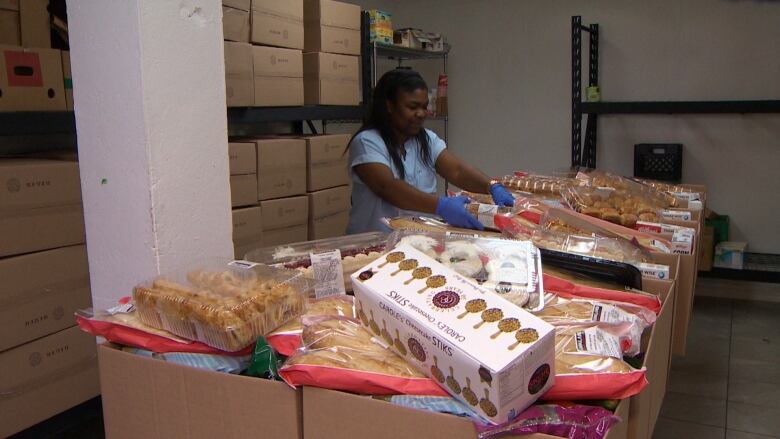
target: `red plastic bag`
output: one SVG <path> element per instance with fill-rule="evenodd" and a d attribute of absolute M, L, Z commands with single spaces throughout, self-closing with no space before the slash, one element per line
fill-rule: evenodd
<path fill-rule="evenodd" d="M 585 298 L 614 301 L 633 304 L 641 306 L 653 311 L 656 315 L 660 312 L 662 304 L 660 298 L 654 295 L 645 293 L 613 290 L 598 288 L 576 284 L 570 281 L 545 273 L 543 276 L 543 281 L 546 291 L 553 292 L 561 297 L 568 298 Z"/>

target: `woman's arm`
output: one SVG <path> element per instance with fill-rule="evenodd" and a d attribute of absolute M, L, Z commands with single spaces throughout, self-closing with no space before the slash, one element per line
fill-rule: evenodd
<path fill-rule="evenodd" d="M 386 165 L 378 163 L 365 163 L 352 167 L 363 182 L 378 196 L 384 200 L 401 209 L 418 211 L 428 213 L 436 213 L 438 197 L 421 191 L 415 188 L 404 181 L 395 178 L 391 170 Z"/>
<path fill-rule="evenodd" d="M 477 169 L 471 166 L 456 156 L 445 149 L 441 153 L 438 157 L 435 164 L 437 173 L 459 188 L 471 192 L 488 194 L 490 190 L 490 178 Z"/>

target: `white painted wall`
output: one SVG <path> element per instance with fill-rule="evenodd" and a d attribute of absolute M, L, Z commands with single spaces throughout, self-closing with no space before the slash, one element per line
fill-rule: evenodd
<path fill-rule="evenodd" d="M 206 256 L 229 257 L 233 255 L 226 126 L 223 48 L 220 0 L 68 0 L 68 8 L 75 106 L 93 300 L 94 307 L 106 308 L 115 304 L 117 298 L 129 294 L 136 283 L 163 273 L 183 268 Z"/>
<path fill-rule="evenodd" d="M 584 22 L 601 24 L 600 77 L 603 100 L 659 100 L 780 99 L 780 2 L 741 0 L 658 0 L 654 1 L 596 0 L 551 1 L 547 0 L 387 0 L 354 2 L 394 13 L 394 27 L 419 27 L 445 33 L 453 47 L 449 64 L 450 147 L 453 151 L 492 174 L 502 174 L 517 169 L 544 170 L 566 167 L 570 164 L 570 16 L 582 14 Z M 633 144 L 645 142 L 683 142 L 685 150 L 683 175 L 686 181 L 706 184 L 710 189 L 710 208 L 732 216 L 732 239 L 749 241 L 752 251 L 780 253 L 780 235 L 773 219 L 780 208 L 780 171 L 780 115 L 751 115 L 685 116 L 610 116 L 600 119 L 598 167 L 629 175 L 633 172 Z"/>

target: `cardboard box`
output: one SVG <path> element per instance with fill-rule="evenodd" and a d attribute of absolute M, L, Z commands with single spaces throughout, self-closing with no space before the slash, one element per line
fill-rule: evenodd
<path fill-rule="evenodd" d="M 308 197 L 304 196 L 292 197 L 261 201 L 263 233 L 263 246 L 271 246 L 306 241 L 308 240 Z"/>
<path fill-rule="evenodd" d="M 305 41 L 304 48 L 306 52 L 322 52 L 352 55 L 360 55 L 361 43 L 360 29 L 361 21 L 361 6 L 330 0 L 305 0 L 304 18 L 305 26 Z"/>
<path fill-rule="evenodd" d="M 302 106 L 304 101 L 303 82 L 303 63 L 302 52 L 298 50 L 260 46 L 253 46 L 254 89 L 254 106 Z"/>
<path fill-rule="evenodd" d="M 51 37 L 50 16 L 48 10 L 49 0 L 21 0 L 19 4 L 21 36 L 21 46 L 32 48 L 51 48 Z"/>
<path fill-rule="evenodd" d="M 425 32 L 419 29 L 406 28 L 394 31 L 393 43 L 398 46 L 403 47 L 420 50 L 424 50 L 438 52 L 444 51 L 444 40 L 441 34 L 437 33 Z"/>
<path fill-rule="evenodd" d="M 62 56 L 63 74 L 64 84 L 66 103 L 66 110 L 70 111 L 74 111 L 73 92 L 71 65 L 69 51 L 62 51 Z"/>
<path fill-rule="evenodd" d="M 256 140 L 257 152 L 258 188 L 257 200 L 263 200 L 298 195 L 306 193 L 306 143 L 304 139 L 284 138 L 269 138 Z"/>
<path fill-rule="evenodd" d="M 226 85 L 226 97 L 228 107 L 247 107 L 254 105 L 254 85 L 253 70 L 252 45 L 247 43 L 233 42 L 225 41 L 224 46 Z"/>
<path fill-rule="evenodd" d="M 4 352 L 0 353 L 0 393 L 4 394 L 0 401 L 0 437 L 6 437 L 38 423 L 52 416 L 90 399 L 100 394 L 95 339 L 75 326 Z"/>
<path fill-rule="evenodd" d="M 251 39 L 252 43 L 271 46 L 291 48 L 300 50 L 304 48 L 303 4 L 303 0 L 252 0 L 251 8 L 252 19 L 252 25 Z"/>
<path fill-rule="evenodd" d="M 307 190 L 311 192 L 331 187 L 349 184 L 350 180 L 347 171 L 347 158 L 346 149 L 351 137 L 349 134 L 306 136 L 307 162 Z"/>
<path fill-rule="evenodd" d="M 0 212 L 0 257 L 22 254 L 81 244 L 85 243 L 85 234 L 83 208 L 79 203 L 72 205 L 31 209 L 15 212 Z"/>
<path fill-rule="evenodd" d="M 64 111 L 66 107 L 61 54 L 59 50 L 47 49 L 32 49 L 9 46 L 0 46 L 0 111 Z"/>
<path fill-rule="evenodd" d="M 701 242 L 701 249 L 699 261 L 699 271 L 711 271 L 713 265 L 714 255 L 714 227 L 709 226 L 705 226 L 700 242 Z"/>
<path fill-rule="evenodd" d="M 744 268 L 744 258 L 747 247 L 747 242 L 740 242 L 726 241 L 718 243 L 715 247 L 714 252 L 713 266 L 716 267 L 734 269 L 740 270 Z"/>
<path fill-rule="evenodd" d="M 260 207 L 249 207 L 251 208 L 236 209 L 232 211 L 233 219 L 233 235 L 234 251 L 236 259 L 243 259 L 245 254 L 252 250 L 262 247 L 262 215 Z"/>
<path fill-rule="evenodd" d="M 117 439 L 158 439 L 191 436 L 205 438 L 228 437 L 265 437 L 279 439 L 299 439 L 303 437 L 302 424 L 301 393 L 280 382 L 193 368 L 123 352 L 105 344 L 98 347 L 104 420 L 106 437 Z"/>
<path fill-rule="evenodd" d="M 225 6 L 245 11 L 251 11 L 251 0 L 222 0 L 223 7 Z"/>
<path fill-rule="evenodd" d="M 351 188 L 348 186 L 341 186 L 308 194 L 309 200 L 309 234 L 308 239 L 313 240 L 341 236 L 345 234 L 347 225 L 349 220 L 349 211 L 351 207 Z"/>
<path fill-rule="evenodd" d="M 408 245 L 399 245 L 385 258 L 378 259 L 352 275 L 353 290 L 362 312 L 371 316 L 370 330 L 379 336 L 379 323 L 392 334 L 398 333 L 408 347 L 393 345 L 392 349 L 421 372 L 432 378 L 447 375 L 445 390 L 468 406 L 468 399 L 460 390 L 470 382 L 479 404 L 473 409 L 483 418 L 497 425 L 508 421 L 524 410 L 554 384 L 555 334 L 553 326 L 501 297 L 479 287 L 475 283 Z M 430 286 L 427 281 L 412 278 L 412 269 L 418 266 L 431 268 L 430 280 L 437 276 L 444 281 L 439 286 Z M 471 313 L 465 305 L 477 299 L 487 303 L 485 308 L 499 313 L 494 320 L 485 320 L 483 312 Z M 536 330 L 536 338 L 526 343 L 518 343 L 512 334 L 521 328 Z M 390 254 L 401 254 L 403 261 L 391 260 Z M 402 263 L 411 260 L 416 263 L 407 270 Z M 363 281 L 360 276 L 367 271 L 374 274 Z M 515 323 L 506 330 L 501 326 L 505 321 Z"/>
<path fill-rule="evenodd" d="M 353 56 L 332 54 L 317 52 L 317 53 L 304 53 L 304 74 L 305 104 L 310 105 L 358 105 L 360 101 L 360 93 L 359 82 L 360 72 L 359 57 Z"/>
<path fill-rule="evenodd" d="M 81 203 L 81 194 L 80 179 L 78 163 L 70 161 L 27 159 L 0 159 L 0 212 L 16 211 L 34 208 L 76 204 Z"/>
<path fill-rule="evenodd" d="M 251 29 L 250 24 L 250 15 L 249 11 L 224 6 L 222 7 L 223 15 L 223 39 L 230 41 L 250 43 L 250 33 Z"/>
<path fill-rule="evenodd" d="M 473 424 L 469 419 L 445 414 L 402 407 L 382 401 L 348 393 L 313 387 L 303 387 L 303 425 L 304 437 L 322 439 L 364 438 L 381 439 L 416 438 L 477 439 L 477 434 Z M 623 420 L 611 428 L 604 439 L 626 439 L 630 404 L 630 399 L 619 401 L 615 414 Z M 507 439 L 560 439 L 560 437 L 537 433 L 523 436 L 506 436 Z M 343 417 L 345 412 L 350 414 L 349 421 L 337 421 Z"/>
<path fill-rule="evenodd" d="M 8 1 L 0 2 L 0 45 L 21 46 L 21 34 L 20 17 L 18 0 Z"/>
<path fill-rule="evenodd" d="M 256 146 L 254 142 L 231 142 L 228 144 L 229 154 L 229 163 L 230 175 L 236 175 L 257 174 L 257 159 Z"/>
<path fill-rule="evenodd" d="M 0 352 L 5 350 L 75 325 L 74 311 L 90 307 L 91 301 L 86 246 L 80 245 L 14 257 L 0 259 L 0 279 L 4 279 L 0 287 Z"/>
<path fill-rule="evenodd" d="M 231 207 L 240 207 L 253 205 L 257 205 L 257 175 L 253 174 L 248 174 L 246 175 L 235 175 L 230 177 L 231 201 Z"/>

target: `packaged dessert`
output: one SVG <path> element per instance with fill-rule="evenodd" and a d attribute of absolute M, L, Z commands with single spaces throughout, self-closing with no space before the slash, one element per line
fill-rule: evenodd
<path fill-rule="evenodd" d="M 540 404 L 532 406 L 510 422 L 499 426 L 487 426 L 476 424 L 479 439 L 484 439 L 509 436 L 513 437 L 537 434 L 548 435 L 556 437 L 575 439 L 603 439 L 607 437 L 610 427 L 620 422 L 621 419 L 605 408 L 570 403 L 562 404 Z"/>
<path fill-rule="evenodd" d="M 446 392 L 436 383 L 412 367 L 402 358 L 387 346 L 395 343 L 393 335 L 386 331 L 375 335 L 356 321 L 350 318 L 334 316 L 322 316 L 304 319 L 305 326 L 302 336 L 303 347 L 288 358 L 279 371 L 280 376 L 289 384 L 294 387 L 306 385 L 363 394 L 384 395 L 401 394 L 446 396 Z"/>
<path fill-rule="evenodd" d="M 661 234 L 672 234 L 672 238 L 669 244 L 672 253 L 677 254 L 682 254 L 687 255 L 692 253 L 695 247 L 695 239 L 696 233 L 695 229 L 675 225 L 660 223 L 645 222 L 639 221 L 636 226 L 636 229 L 641 232 Z"/>
<path fill-rule="evenodd" d="M 466 210 L 478 219 L 485 228 L 490 229 L 497 230 L 494 220 L 495 215 L 511 215 L 514 210 L 510 207 L 504 207 L 493 204 L 473 203 L 466 204 Z"/>
<path fill-rule="evenodd" d="M 653 312 L 657 315 L 661 309 L 661 301 L 658 296 L 640 290 L 624 288 L 625 289 L 614 289 L 588 285 L 579 280 L 566 275 L 561 271 L 551 272 L 545 269 L 543 275 L 546 291 L 553 293 L 561 297 L 586 299 L 605 300 L 638 305 L 647 309 Z"/>
<path fill-rule="evenodd" d="M 621 196 L 631 196 L 640 197 L 651 204 L 661 208 L 680 207 L 681 203 L 678 199 L 668 194 L 653 187 L 645 185 L 626 177 L 598 170 L 579 171 L 575 177 L 582 187 L 583 186 L 594 188 L 608 188 L 613 189 Z"/>
<path fill-rule="evenodd" d="M 303 273 L 306 278 L 312 282 L 315 293 L 318 297 L 328 295 L 338 288 L 335 294 L 351 291 L 351 285 L 350 276 L 354 271 L 379 257 L 383 252 L 387 235 L 381 232 L 368 232 L 359 234 L 277 246 L 258 249 L 248 253 L 244 259 L 272 266 L 297 270 Z M 343 274 L 343 290 L 337 285 L 332 285 L 333 273 L 340 269 Z M 321 273 L 318 278 L 317 272 Z"/>
<path fill-rule="evenodd" d="M 641 338 L 645 330 L 653 325 L 656 319 L 656 314 L 646 308 L 636 305 L 616 301 L 573 298 L 566 298 L 556 295 L 550 295 L 544 309 L 534 314 L 554 325 L 577 323 L 601 322 L 613 324 L 629 323 L 630 327 L 628 333 L 630 337 L 630 346 L 624 351 L 629 355 L 633 356 L 640 353 Z"/>
<path fill-rule="evenodd" d="M 398 245 L 409 245 L 462 275 L 471 279 L 484 288 L 501 296 L 508 301 L 532 311 L 539 311 L 545 304 L 541 275 L 541 257 L 537 248 L 531 242 L 491 238 L 480 238 L 448 235 L 444 233 L 397 231 L 390 235 L 388 242 L 389 249 Z M 423 267 L 412 271 L 412 277 L 427 277 L 429 270 Z"/>
<path fill-rule="evenodd" d="M 555 346 L 556 384 L 543 396 L 545 400 L 617 399 L 623 399 L 638 394 L 647 384 L 645 368 L 635 369 L 621 358 L 630 345 L 629 324 L 618 325 L 598 323 L 584 323 L 556 326 Z"/>
<path fill-rule="evenodd" d="M 441 220 L 434 218 L 422 216 L 403 216 L 394 218 L 384 218 L 383 221 L 390 229 L 395 230 L 423 231 L 434 232 L 440 232 L 454 234 L 460 234 L 466 236 L 500 237 L 502 233 L 485 230 L 483 231 L 454 227 Z"/>
<path fill-rule="evenodd" d="M 303 320 L 308 317 L 321 316 L 339 316 L 352 318 L 356 317 L 354 309 L 354 297 L 345 295 L 341 295 L 309 300 L 305 314 L 298 318 L 294 319 L 270 332 L 265 338 L 272 347 L 279 353 L 286 356 L 290 355 L 296 350 L 301 347 L 301 336 L 304 327 Z"/>
<path fill-rule="evenodd" d="M 134 303 L 141 319 L 146 325 L 165 330 L 184 338 L 198 341 L 225 351 L 238 351 L 254 343 L 258 337 L 303 313 L 308 284 L 302 275 L 295 271 L 269 267 L 265 265 L 243 261 L 216 261 L 203 264 L 194 269 L 160 276 L 133 288 Z"/>
<path fill-rule="evenodd" d="M 481 288 L 473 281 L 409 245 L 401 244 L 352 276 L 359 318 L 374 334 L 381 337 L 384 331 L 395 336 L 392 347 L 398 354 L 419 370 L 443 385 L 450 395 L 467 404 L 488 422 L 496 424 L 509 421 L 535 401 L 551 386 L 554 373 L 554 327 L 498 295 Z"/>
<path fill-rule="evenodd" d="M 683 205 L 687 202 L 687 208 L 694 210 L 701 210 L 703 206 L 702 203 L 704 197 L 701 193 L 684 186 L 676 185 L 652 180 L 640 179 L 635 178 L 634 181 L 644 185 L 666 193 L 681 201 Z"/>
<path fill-rule="evenodd" d="M 640 220 L 657 222 L 661 215 L 662 206 L 654 205 L 652 201 L 640 196 L 633 196 L 620 190 L 598 187 L 570 187 L 561 192 L 562 197 L 570 208 L 581 213 L 631 228 Z"/>
<path fill-rule="evenodd" d="M 576 180 L 564 177 L 550 176 L 522 173 L 515 173 L 517 174 L 504 176 L 501 183 L 508 189 L 536 194 L 543 194 L 557 197 L 565 188 L 576 185 Z"/>

